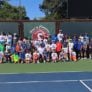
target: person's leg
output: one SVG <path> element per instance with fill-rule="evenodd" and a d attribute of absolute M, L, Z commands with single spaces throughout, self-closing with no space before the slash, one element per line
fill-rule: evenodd
<path fill-rule="evenodd" d="M 74 51 L 76 52 L 76 57 L 78 61 L 79 57 L 78 53 L 79 55 L 78 50 Z"/>
<path fill-rule="evenodd" d="M 84 58 L 83 53 L 83 47 L 81 50 L 81 58 L 83 59 Z"/>
<path fill-rule="evenodd" d="M 78 53 L 80 60 L 81 58 L 81 50 L 79 50 Z"/>

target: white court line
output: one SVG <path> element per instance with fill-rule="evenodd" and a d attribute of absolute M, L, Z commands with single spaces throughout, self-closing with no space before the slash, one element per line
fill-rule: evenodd
<path fill-rule="evenodd" d="M 87 79 L 83 80 L 55 80 L 43 81 L 21 81 L 15 82 L 17 81 L 13 82 L 14 81 L 8 82 L 0 82 L 0 84 L 24 84 L 37 83 L 61 83 L 72 82 L 76 82 L 81 81 L 79 82 L 83 83 L 83 81 L 92 81 L 92 79 Z"/>
<path fill-rule="evenodd" d="M 50 74 L 55 73 L 78 73 L 76 72 L 82 73 L 86 73 L 84 72 L 88 73 L 92 73 L 92 71 L 51 71 L 49 72 L 30 72 L 18 73 L 0 73 L 0 75 L 6 75 L 4 74 L 8 75 L 21 74 L 49 74 L 52 73 Z"/>
<path fill-rule="evenodd" d="M 92 79 L 84 79 L 80 81 L 89 81 L 87 82 L 92 81 Z"/>
<path fill-rule="evenodd" d="M 37 83 L 59 83 L 72 82 L 78 82 L 80 80 L 51 80 L 49 81 L 25 81 L 13 82 L 0 82 L 0 84 L 24 84 Z"/>
<path fill-rule="evenodd" d="M 85 83 L 81 80 L 80 79 L 80 83 L 84 86 L 90 91 L 88 92 L 92 92 L 92 89 Z"/>

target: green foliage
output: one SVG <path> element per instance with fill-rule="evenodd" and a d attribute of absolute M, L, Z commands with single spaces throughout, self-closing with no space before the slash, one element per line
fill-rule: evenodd
<path fill-rule="evenodd" d="M 25 7 L 18 7 L 10 5 L 7 1 L 2 1 L 4 2 L 0 4 L 1 8 L 0 6 L 0 20 L 13 20 L 26 19 L 27 15 L 26 17 L 26 12 Z"/>
<path fill-rule="evenodd" d="M 67 1 L 65 0 L 44 0 L 43 2 L 39 7 L 41 11 L 45 13 L 46 17 L 43 19 L 47 19 L 51 20 L 55 19 L 59 19 L 67 17 Z"/>

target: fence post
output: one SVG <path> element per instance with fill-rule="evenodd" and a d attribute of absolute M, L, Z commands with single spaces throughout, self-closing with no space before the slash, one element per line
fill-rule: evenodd
<path fill-rule="evenodd" d="M 55 31 L 56 35 L 59 31 L 60 27 L 60 21 L 55 21 L 56 30 Z"/>
<path fill-rule="evenodd" d="M 19 37 L 23 38 L 24 36 L 24 27 L 23 22 L 19 22 L 18 28 L 19 32 Z"/>

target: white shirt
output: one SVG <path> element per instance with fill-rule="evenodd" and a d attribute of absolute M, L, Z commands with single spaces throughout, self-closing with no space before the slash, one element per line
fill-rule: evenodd
<path fill-rule="evenodd" d="M 5 39 L 4 35 L 0 35 L 0 40 L 1 42 L 5 41 Z"/>
<path fill-rule="evenodd" d="M 62 41 L 64 35 L 62 33 L 58 33 L 57 36 L 58 40 L 61 41 Z"/>
<path fill-rule="evenodd" d="M 46 44 L 45 47 L 47 51 L 50 51 L 51 47 L 50 44 Z"/>
<path fill-rule="evenodd" d="M 51 49 L 54 50 L 56 49 L 56 44 L 52 43 L 51 45 Z"/>
<path fill-rule="evenodd" d="M 45 48 L 39 47 L 37 49 L 39 53 L 39 54 L 43 55 L 44 49 Z"/>
<path fill-rule="evenodd" d="M 11 48 L 11 46 L 10 45 L 6 45 L 6 51 L 10 50 Z"/>
<path fill-rule="evenodd" d="M 51 55 L 52 59 L 57 59 L 58 56 L 57 53 L 53 52 Z"/>
<path fill-rule="evenodd" d="M 79 37 L 80 39 L 82 43 L 84 41 L 84 37 L 82 36 Z"/>
<path fill-rule="evenodd" d="M 71 54 L 74 56 L 76 56 L 76 52 L 73 51 Z"/>
<path fill-rule="evenodd" d="M 71 51 L 72 50 L 74 45 L 73 42 L 69 42 L 68 44 L 69 48 L 70 53 Z"/>
<path fill-rule="evenodd" d="M 26 59 L 31 59 L 32 55 L 30 53 L 26 53 L 25 56 Z"/>

